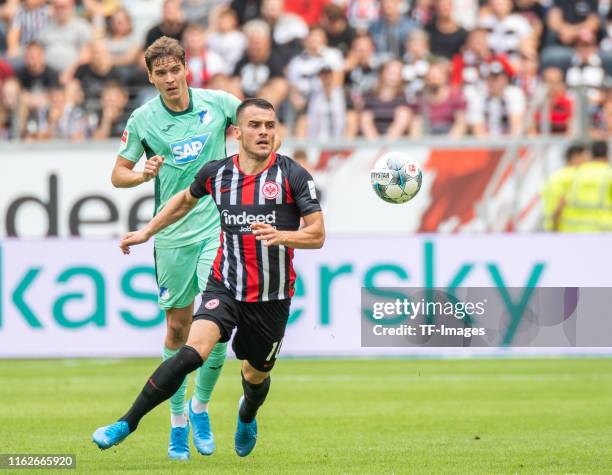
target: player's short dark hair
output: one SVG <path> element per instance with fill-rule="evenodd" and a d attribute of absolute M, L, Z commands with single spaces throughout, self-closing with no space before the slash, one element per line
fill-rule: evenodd
<path fill-rule="evenodd" d="M 266 100 L 261 98 L 249 98 L 242 101 L 242 102 L 238 107 L 236 111 L 236 117 L 238 122 L 242 114 L 245 109 L 252 106 L 260 109 L 269 110 L 275 111 L 275 110 L 272 104 Z"/>
<path fill-rule="evenodd" d="M 568 162 L 572 160 L 576 155 L 584 153 L 586 151 L 586 147 L 585 144 L 581 143 L 573 143 L 566 149 L 565 156 L 566 162 Z"/>
<path fill-rule="evenodd" d="M 606 141 L 598 140 L 593 142 L 591 149 L 591 151 L 593 158 L 597 158 L 608 159 L 608 145 Z"/>
<path fill-rule="evenodd" d="M 177 40 L 166 36 L 163 36 L 158 39 L 147 48 L 145 52 L 145 61 L 148 71 L 152 72 L 153 64 L 157 59 L 168 56 L 172 57 L 178 60 L 181 64 L 185 65 L 185 51 Z"/>

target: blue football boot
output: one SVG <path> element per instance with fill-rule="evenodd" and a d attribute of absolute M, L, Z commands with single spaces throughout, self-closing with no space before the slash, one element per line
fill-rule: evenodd
<path fill-rule="evenodd" d="M 257 424 L 255 418 L 251 423 L 246 423 L 241 421 L 238 414 L 237 425 L 235 436 L 235 451 L 241 458 L 249 455 L 254 448 L 257 440 Z M 241 397 L 239 404 L 239 410 L 243 402 L 244 397 Z"/>
<path fill-rule="evenodd" d="M 212 455 L 215 449 L 215 445 L 213 433 L 211 432 L 210 420 L 208 412 L 195 413 L 192 409 L 192 402 L 190 399 L 189 404 L 189 417 L 193 430 L 192 436 L 194 445 L 199 453 L 206 456 Z"/>
<path fill-rule="evenodd" d="M 189 424 L 183 427 L 172 427 L 171 429 L 168 450 L 168 458 L 172 460 L 188 460 L 190 456 L 188 440 L 189 432 Z"/>
<path fill-rule="evenodd" d="M 130 434 L 130 430 L 126 421 L 118 421 L 110 425 L 98 428 L 92 435 L 92 440 L 100 449 L 104 450 L 120 443 Z"/>

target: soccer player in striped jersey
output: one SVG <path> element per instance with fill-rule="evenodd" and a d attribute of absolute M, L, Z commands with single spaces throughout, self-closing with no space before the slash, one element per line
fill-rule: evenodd
<path fill-rule="evenodd" d="M 151 376 L 128 412 L 113 424 L 99 428 L 93 433 L 93 441 L 103 450 L 119 443 L 135 430 L 143 416 L 174 393 L 186 375 L 203 365 L 215 344 L 229 340 L 234 330 L 233 349 L 239 359 L 243 360 L 241 370 L 244 396 L 240 399 L 235 437 L 235 450 L 239 456 L 246 456 L 254 449 L 257 435 L 256 412 L 266 399 L 270 386 L 270 374 L 282 343 L 294 289 L 295 275 L 292 264 L 294 248 L 313 249 L 322 247 L 325 238 L 324 223 L 313 180 L 306 170 L 290 158 L 272 152 L 276 123 L 276 116 L 272 105 L 263 99 L 247 99 L 238 107 L 236 136 L 240 145 L 239 154 L 207 163 L 200 170 L 191 186 L 174 196 L 143 230 L 126 234 L 120 245 L 124 253 L 129 253 L 130 247 L 147 241 L 150 237 L 188 214 L 205 195 L 211 196 L 221 215 L 221 241 L 200 307 L 194 316 L 187 342 L 176 355 L 162 363 Z"/>

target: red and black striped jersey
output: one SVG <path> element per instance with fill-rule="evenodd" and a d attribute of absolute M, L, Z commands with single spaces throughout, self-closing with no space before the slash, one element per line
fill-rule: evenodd
<path fill-rule="evenodd" d="M 257 222 L 268 223 L 280 230 L 297 230 L 300 225 L 300 218 L 321 210 L 311 175 L 298 163 L 286 156 L 274 154 L 267 167 L 257 175 L 246 175 L 239 167 L 237 155 L 209 162 L 202 167 L 191 186 L 190 191 L 196 199 L 210 194 L 220 213 L 221 229 L 220 244 L 211 272 L 213 277 L 224 284 L 238 301 L 257 302 L 290 298 L 294 294 L 295 273 L 292 262 L 294 250 L 283 245 L 267 247 L 252 234 L 250 224 Z"/>

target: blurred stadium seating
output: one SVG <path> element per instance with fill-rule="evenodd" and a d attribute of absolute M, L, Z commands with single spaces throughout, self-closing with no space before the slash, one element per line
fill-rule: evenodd
<path fill-rule="evenodd" d="M 277 105 L 285 136 L 310 139 L 393 138 L 439 135 L 489 137 L 520 134 L 528 108 L 540 86 L 546 88 L 545 99 L 525 134 L 609 136 L 612 126 L 612 65 L 611 10 L 609 1 L 514 0 L 341 0 L 313 2 L 294 0 L 265 0 L 253 2 L 241 0 L 81 0 L 5 0 L 0 6 L 0 138 L 29 141 L 60 139 L 79 141 L 119 137 L 131 110 L 155 94 L 148 83 L 141 52 L 163 34 L 180 39 L 187 51 L 192 86 L 221 88 L 240 96 L 263 95 Z"/>

